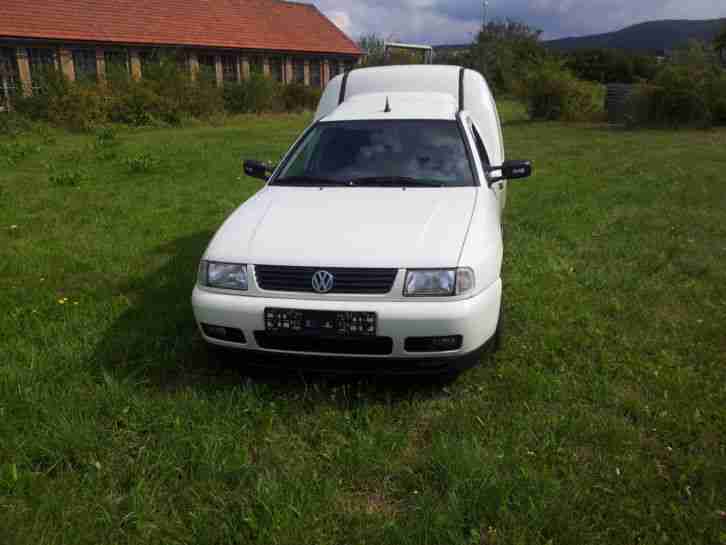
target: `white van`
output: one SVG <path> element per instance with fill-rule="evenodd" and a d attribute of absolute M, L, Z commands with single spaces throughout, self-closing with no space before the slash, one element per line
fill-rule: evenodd
<path fill-rule="evenodd" d="M 296 355 L 293 364 L 335 371 L 363 371 L 410 373 L 457 371 L 480 361 L 482 351 L 497 345 L 501 321 L 503 240 L 500 222 L 506 199 L 506 181 L 531 175 L 530 162 L 505 160 L 500 123 L 495 102 L 482 75 L 460 67 L 420 65 L 358 69 L 331 80 L 323 95 L 313 122 L 275 168 L 256 161 L 245 161 L 244 171 L 268 183 L 224 221 L 203 256 L 192 298 L 195 317 L 204 340 L 213 345 L 240 350 L 239 363 L 269 365 L 282 363 L 281 355 Z"/>

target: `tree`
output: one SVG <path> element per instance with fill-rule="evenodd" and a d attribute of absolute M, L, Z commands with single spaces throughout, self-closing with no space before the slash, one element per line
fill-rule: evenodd
<path fill-rule="evenodd" d="M 714 41 L 714 48 L 718 53 L 721 61 L 726 63 L 726 25 L 725 23 L 720 32 L 717 36 Z"/>
<path fill-rule="evenodd" d="M 385 40 L 376 34 L 372 33 L 361 37 L 358 41 L 358 45 L 365 55 L 362 65 L 366 66 L 380 66 L 385 64 Z"/>
<path fill-rule="evenodd" d="M 519 21 L 506 19 L 491 22 L 483 27 L 471 49 L 471 56 L 470 61 L 472 68 L 479 70 L 487 79 L 495 92 L 511 92 L 514 84 L 528 65 L 547 55 L 540 41 L 541 31 L 533 28 Z"/>

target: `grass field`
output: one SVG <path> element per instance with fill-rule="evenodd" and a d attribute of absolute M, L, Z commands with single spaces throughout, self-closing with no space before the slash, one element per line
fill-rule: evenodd
<path fill-rule="evenodd" d="M 347 381 L 296 377 L 255 377 L 208 359 L 194 326 L 189 300 L 197 263 L 211 235 L 226 215 L 261 186 L 240 174 L 240 156 L 276 160 L 307 122 L 305 116 L 240 118 L 223 127 L 123 131 L 115 138 L 41 131 L 14 139 L 0 136 L 0 436 L 0 544 L 399 544 L 726 544 L 726 132 L 625 132 L 592 125 L 530 124 L 512 104 L 505 105 L 508 156 L 534 160 L 536 177 L 510 186 L 505 276 L 507 331 L 503 350 L 450 385 L 410 384 L 385 380 Z"/>

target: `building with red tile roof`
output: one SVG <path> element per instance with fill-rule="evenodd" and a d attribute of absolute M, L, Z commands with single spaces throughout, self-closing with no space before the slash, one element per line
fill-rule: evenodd
<path fill-rule="evenodd" d="M 357 45 L 313 5 L 280 0 L 0 0 L 0 95 L 20 90 L 31 94 L 33 86 L 33 73 L 53 65 L 72 80 L 82 77 L 104 79 L 107 63 L 122 63 L 134 78 L 143 77 L 143 64 L 160 52 L 167 51 L 182 59 L 193 75 L 204 66 L 213 71 L 219 84 L 243 79 L 256 69 L 283 83 L 297 82 L 323 87 L 331 77 L 352 67 L 363 54 Z"/>

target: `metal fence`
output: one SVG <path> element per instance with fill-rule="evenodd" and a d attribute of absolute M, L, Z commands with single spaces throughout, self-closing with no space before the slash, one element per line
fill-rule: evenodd
<path fill-rule="evenodd" d="M 631 84 L 608 84 L 607 89 L 605 107 L 607 114 L 609 123 L 614 124 L 622 124 L 626 122 L 627 110 L 627 102 L 633 91 L 635 86 Z"/>

